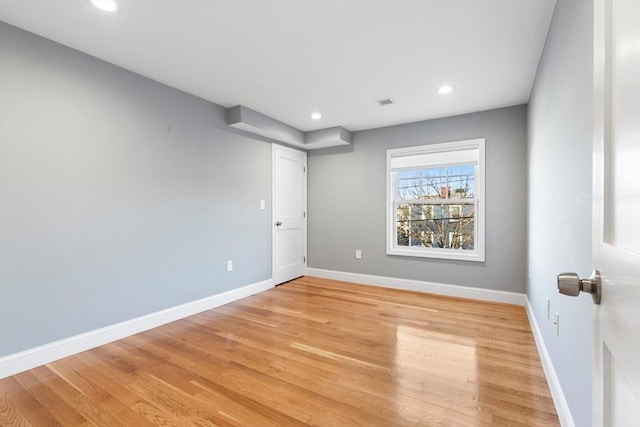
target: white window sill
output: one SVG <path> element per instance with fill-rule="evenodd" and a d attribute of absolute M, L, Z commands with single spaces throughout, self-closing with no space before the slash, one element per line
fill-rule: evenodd
<path fill-rule="evenodd" d="M 473 251 L 464 251 L 453 249 L 442 249 L 430 250 L 426 249 L 395 248 L 386 250 L 388 255 L 417 257 L 428 258 L 452 260 L 479 262 L 485 262 L 484 255 Z"/>

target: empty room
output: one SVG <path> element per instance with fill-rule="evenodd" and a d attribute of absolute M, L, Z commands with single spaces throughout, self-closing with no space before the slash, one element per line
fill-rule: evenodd
<path fill-rule="evenodd" d="M 9 0 L 0 2 L 0 426 L 487 426 L 640 427 L 640 81 L 640 0 Z"/>

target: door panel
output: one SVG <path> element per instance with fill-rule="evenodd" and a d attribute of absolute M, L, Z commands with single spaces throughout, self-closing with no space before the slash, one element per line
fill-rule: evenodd
<path fill-rule="evenodd" d="M 304 275 L 306 270 L 306 153 L 273 144 L 273 166 L 274 170 L 273 179 L 273 268 L 274 284 L 279 284 Z"/>
<path fill-rule="evenodd" d="M 638 421 L 633 411 L 627 410 L 638 404 L 635 400 L 633 391 L 627 380 L 626 376 L 605 345 L 603 355 L 604 369 L 608 380 L 607 382 L 609 389 L 606 394 L 608 395 L 608 401 L 605 405 L 606 411 L 604 419 L 606 420 L 604 426 L 621 427 L 637 425 Z"/>
<path fill-rule="evenodd" d="M 617 1 L 612 3 L 611 18 L 613 24 L 611 28 L 611 71 L 612 75 L 611 88 L 612 92 L 611 99 L 611 163 L 612 161 L 610 188 L 613 196 L 611 200 L 611 217 L 607 225 L 611 227 L 610 240 L 616 246 L 640 253 L 640 229 L 638 222 L 640 194 L 640 105 L 640 6 L 637 1 Z"/>
<path fill-rule="evenodd" d="M 593 244 L 594 266 L 603 273 L 602 304 L 595 309 L 594 360 L 593 370 L 594 386 L 593 425 L 598 426 L 625 427 L 640 426 L 640 1 L 594 1 L 594 91 L 595 97 L 594 132 L 594 225 Z"/>

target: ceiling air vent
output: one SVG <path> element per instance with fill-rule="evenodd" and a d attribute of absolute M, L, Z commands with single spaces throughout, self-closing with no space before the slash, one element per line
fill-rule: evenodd
<path fill-rule="evenodd" d="M 393 104 L 393 101 L 391 99 L 387 98 L 385 99 L 383 99 L 375 101 L 376 102 L 381 106 L 385 106 L 388 105 Z"/>

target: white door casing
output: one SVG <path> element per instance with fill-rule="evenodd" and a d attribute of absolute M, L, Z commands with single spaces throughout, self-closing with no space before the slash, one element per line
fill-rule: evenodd
<path fill-rule="evenodd" d="M 273 236 L 273 270 L 274 286 L 306 274 L 306 251 L 307 229 L 306 225 L 307 193 L 307 156 L 305 152 L 274 144 L 272 145 L 273 163 L 273 216 L 272 220 Z"/>
<path fill-rule="evenodd" d="M 602 305 L 594 306 L 593 425 L 597 427 L 625 427 L 640 426 L 640 1 L 619 0 L 609 1 L 595 0 L 594 5 L 594 111 L 593 192 L 593 255 L 594 267 L 600 270 L 603 276 Z"/>

